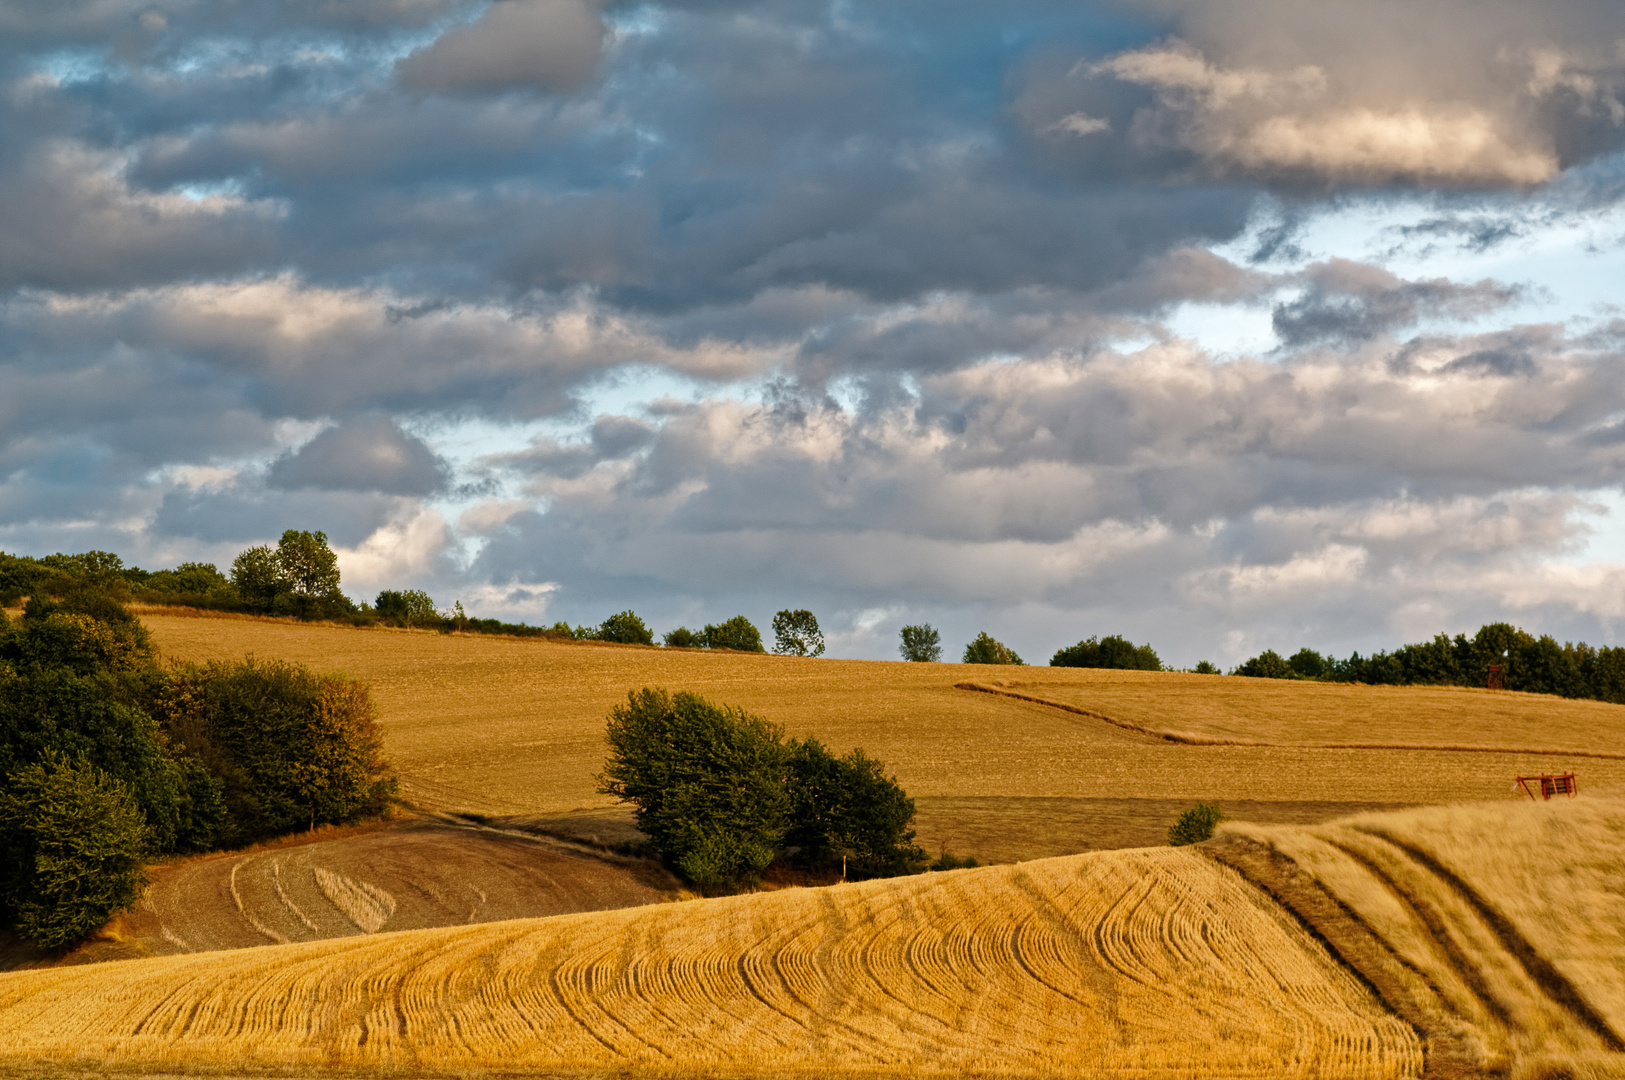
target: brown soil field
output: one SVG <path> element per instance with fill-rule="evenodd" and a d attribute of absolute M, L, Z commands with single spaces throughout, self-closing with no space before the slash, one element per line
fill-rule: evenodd
<path fill-rule="evenodd" d="M 1235 873 L 1191 851 L 1164 849 L 1089 854 L 1000 867 L 598 913 L 363 936 L 331 941 L 0 975 L 0 1062 L 84 1067 L 310 1070 L 360 1068 L 441 1075 L 477 1071 L 707 1076 L 936 1075 L 1143 1077 L 1403 1077 L 1422 1071 L 1420 1041 L 1305 931 Z"/>
<path fill-rule="evenodd" d="M 757 712 L 797 735 L 813 734 L 841 752 L 856 745 L 884 761 L 916 800 L 921 846 L 995 862 L 1162 841 L 1176 810 L 1199 799 L 1246 807 L 1250 820 L 1291 823 L 1327 819 L 1357 810 L 1506 797 L 1514 775 L 1577 768 L 1584 784 L 1625 782 L 1625 759 L 1556 757 L 1515 748 L 1480 754 L 1444 748 L 1509 698 L 1531 726 L 1543 715 L 1588 717 L 1562 728 L 1562 743 L 1600 749 L 1625 719 L 1625 707 L 1541 697 L 1414 688 L 1344 687 L 1215 676 L 797 658 L 304 624 L 264 619 L 195 617 L 150 608 L 142 615 L 163 655 L 177 659 L 281 658 L 348 673 L 372 683 L 389 755 L 401 773 L 403 796 L 427 809 L 495 815 L 554 815 L 615 806 L 595 791 L 607 711 L 630 691 L 647 685 L 689 690 Z M 1306 745 L 1191 745 L 1067 710 L 1080 704 L 1115 719 L 1130 697 L 1151 709 L 1163 687 L 1198 711 L 1204 693 L 1224 700 L 1230 715 L 1244 715 L 1254 697 L 1263 715 L 1284 695 L 1304 695 L 1318 724 L 1343 724 L 1380 698 L 1395 728 L 1404 728 L 1405 701 L 1415 701 L 1414 727 L 1401 742 L 1421 749 L 1359 749 Z M 1049 696 L 1066 708 L 955 687 L 994 676 L 1018 679 L 1028 696 Z M 1145 716 L 1181 730 L 1192 727 L 1175 711 Z"/>
<path fill-rule="evenodd" d="M 141 900 L 94 939 L 62 958 L 48 957 L 16 942 L 0 953 L 0 968 L 44 966 L 302 942 L 385 932 L 639 906 L 676 899 L 680 884 L 655 863 L 577 850 L 555 840 L 517 831 L 417 819 L 337 832 L 351 835 L 282 842 L 249 850 L 190 858 L 150 868 L 152 881 Z"/>
<path fill-rule="evenodd" d="M 1211 850 L 1287 904 L 1426 1038 L 1430 1072 L 1436 1075 L 1625 1076 L 1625 848 L 1625 798 L 1585 796 L 1573 799 L 1442 807 L 1360 816 L 1311 827 L 1226 824 Z"/>

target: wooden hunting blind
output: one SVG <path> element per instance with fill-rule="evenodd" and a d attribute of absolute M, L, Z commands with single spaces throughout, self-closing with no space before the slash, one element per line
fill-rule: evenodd
<path fill-rule="evenodd" d="M 1514 792 L 1520 790 L 1532 800 L 1537 800 L 1537 790 L 1539 800 L 1549 800 L 1556 795 L 1567 795 L 1571 797 L 1577 794 L 1577 779 L 1573 772 L 1564 774 L 1549 774 L 1537 776 L 1517 777 Z"/>

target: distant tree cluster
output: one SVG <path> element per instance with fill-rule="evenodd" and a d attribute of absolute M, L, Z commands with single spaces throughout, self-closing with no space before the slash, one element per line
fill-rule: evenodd
<path fill-rule="evenodd" d="M 1161 671 L 1163 666 L 1158 655 L 1150 645 L 1134 646 L 1129 640 L 1117 635 L 1109 635 L 1103 638 L 1092 637 L 1056 652 L 1050 661 L 1050 666 Z"/>
<path fill-rule="evenodd" d="M 1269 649 L 1239 665 L 1231 674 L 1254 677 L 1392 685 L 1435 685 L 1486 686 L 1491 665 L 1500 666 L 1505 689 L 1625 703 L 1625 648 L 1595 647 L 1582 643 L 1561 643 L 1549 636 L 1536 637 L 1506 622 L 1483 625 L 1473 637 L 1436 635 L 1431 641 L 1405 645 L 1391 652 L 1379 652 L 1364 658 L 1357 652 L 1346 659 L 1325 656 L 1305 647 L 1286 659 Z"/>
<path fill-rule="evenodd" d="M 962 662 L 968 664 L 980 664 L 1025 666 L 1025 662 L 1011 649 L 984 632 L 980 633 L 964 650 Z"/>
<path fill-rule="evenodd" d="M 144 881 L 142 860 L 154 854 L 203 850 L 321 823 L 345 821 L 380 810 L 393 791 L 394 779 L 381 760 L 367 690 L 348 679 L 315 676 L 292 665 L 233 663 L 163 669 L 156 663 L 146 632 L 126 607 L 82 577 L 55 600 L 35 594 L 15 622 L 0 612 L 0 918 L 43 948 L 60 948 L 84 937 L 138 895 Z"/>
<path fill-rule="evenodd" d="M 815 739 L 786 741 L 781 727 L 737 708 L 717 705 L 695 695 L 644 688 L 611 711 L 606 732 L 610 749 L 598 790 L 633 804 L 639 827 L 668 864 L 689 881 L 708 890 L 724 890 L 751 880 L 778 857 L 808 866 L 827 866 L 844 861 L 848 874 L 860 877 L 888 876 L 923 869 L 927 857 L 913 843 L 914 803 L 879 763 L 858 749 L 837 757 Z"/>

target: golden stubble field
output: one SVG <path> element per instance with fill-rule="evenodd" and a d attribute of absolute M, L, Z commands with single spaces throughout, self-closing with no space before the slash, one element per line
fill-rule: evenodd
<path fill-rule="evenodd" d="M 1486 692 L 1309 685 L 1213 676 L 793 658 L 301 624 L 269 620 L 193 617 L 148 611 L 142 615 L 163 655 L 179 660 L 273 656 L 348 673 L 372 683 L 390 756 L 401 773 L 403 795 L 424 808 L 506 815 L 616 814 L 611 801 L 595 793 L 606 713 L 632 689 L 651 685 L 692 691 L 760 713 L 798 735 L 814 734 L 840 752 L 857 745 L 884 761 L 918 802 L 922 845 L 996 862 L 1161 841 L 1171 817 L 1197 799 L 1219 801 L 1233 818 L 1303 824 L 1352 812 L 1413 804 L 1502 798 L 1518 773 L 1579 769 L 1583 784 L 1625 783 L 1625 760 L 1527 753 L 1547 748 L 1617 751 L 1625 707 Z M 1202 729 L 1282 745 L 1188 745 L 1039 703 L 956 688 L 956 684 L 993 677 L 1018 681 L 1023 692 L 1175 732 Z M 1342 726 L 1364 735 L 1352 741 L 1438 745 L 1440 749 L 1342 749 L 1284 736 Z M 1463 743 L 1503 747 L 1492 753 L 1445 749 Z M 1488 716 L 1493 732 L 1464 740 Z M 1379 720 L 1386 737 L 1368 737 Z"/>
<path fill-rule="evenodd" d="M 1211 849 L 1287 902 L 1425 1038 L 1432 1071 L 1447 1076 L 1447 1063 L 1478 1075 L 1625 1076 L 1625 800 L 1584 795 L 1575 799 L 1434 807 L 1384 814 L 1368 814 L 1314 826 L 1225 825 Z"/>
<path fill-rule="evenodd" d="M 49 1063 L 92 1071 L 114 1062 L 124 1071 L 199 1067 L 236 1070 L 403 1069 L 438 1075 L 497 1070 L 505 1074 L 744 1076 L 907 1075 L 1380 1078 L 1421 1074 L 1419 1039 L 1294 921 L 1232 871 L 1188 850 L 1161 849 L 1098 853 L 917 877 L 593 913 L 0 976 L 0 1063 Z"/>

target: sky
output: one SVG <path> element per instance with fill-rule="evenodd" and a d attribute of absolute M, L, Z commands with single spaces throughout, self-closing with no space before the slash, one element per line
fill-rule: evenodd
<path fill-rule="evenodd" d="M 1033 663 L 1084 637 L 1121 633 L 1179 667 L 1307 646 L 1345 656 L 1504 620 L 1563 639 L 1620 645 L 1625 617 L 1625 9 L 1614 0 L 948 0 L 617 3 L 594 0 L 0 0 L 0 550 L 33 555 L 104 548 L 148 569 L 233 557 L 292 528 L 326 532 L 353 599 L 413 587 L 482 617 L 589 624 L 631 607 L 657 631 L 805 607 L 818 616 L 833 656 L 895 658 L 901 625 L 934 624 L 950 657 L 985 629 Z"/>

